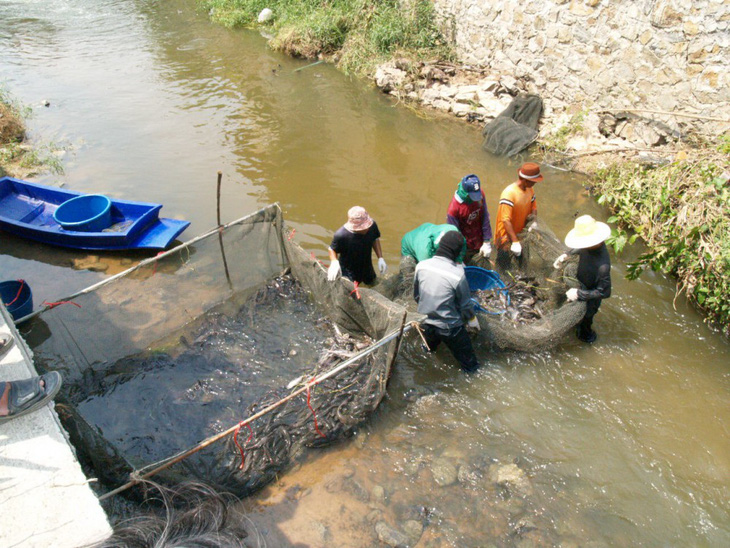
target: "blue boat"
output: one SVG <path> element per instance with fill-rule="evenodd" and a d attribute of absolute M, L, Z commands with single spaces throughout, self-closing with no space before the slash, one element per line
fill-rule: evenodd
<path fill-rule="evenodd" d="M 157 204 L 110 199 L 104 196 L 84 194 L 79 192 L 29 182 L 4 176 L 0 181 L 0 229 L 22 237 L 53 245 L 88 250 L 157 249 L 164 249 L 191 224 L 187 221 L 158 217 L 162 205 Z"/>

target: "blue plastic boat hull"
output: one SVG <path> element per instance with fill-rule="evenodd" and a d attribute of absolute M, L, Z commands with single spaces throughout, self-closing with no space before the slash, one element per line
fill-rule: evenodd
<path fill-rule="evenodd" d="M 8 177 L 0 178 L 0 229 L 19 236 L 48 244 L 72 248 L 93 250 L 154 249 L 164 249 L 190 225 L 188 221 L 160 218 L 159 212 L 163 205 L 120 200 L 111 200 L 111 226 L 100 232 L 75 231 L 64 229 L 54 218 L 54 213 L 61 203 L 83 194 L 78 192 L 28 182 Z"/>

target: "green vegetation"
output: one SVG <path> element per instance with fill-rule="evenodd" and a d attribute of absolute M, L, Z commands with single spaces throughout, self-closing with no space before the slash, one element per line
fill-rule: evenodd
<path fill-rule="evenodd" d="M 697 306 L 707 314 L 708 319 L 726 334 L 730 335 L 730 212 L 730 185 L 726 171 L 730 158 L 730 136 L 724 135 L 714 150 L 702 153 L 691 159 L 679 159 L 662 167 L 648 167 L 633 163 L 617 163 L 597 173 L 595 183 L 600 196 L 599 202 L 607 205 L 616 213 L 608 222 L 618 223 L 620 227 L 609 241 L 617 252 L 640 236 L 647 244 L 650 250 L 629 266 L 627 277 L 634 280 L 647 268 L 675 275 L 678 279 L 679 290 L 684 291 Z M 630 229 L 637 233 L 629 237 L 624 229 Z"/>
<path fill-rule="evenodd" d="M 450 60 L 454 55 L 436 24 L 433 5 L 429 0 L 412 0 L 408 2 L 392 0 L 282 0 L 275 2 L 260 0 L 199 0 L 202 6 L 210 12 L 213 20 L 229 27 L 256 27 L 258 14 L 267 7 L 273 10 L 273 18 L 264 24 L 273 31 L 272 47 L 294 56 L 315 58 L 321 55 L 329 57 L 346 73 L 361 75 L 371 75 L 379 64 L 396 56 L 417 60 L 437 58 Z"/>
<path fill-rule="evenodd" d="M 55 173 L 63 173 L 63 168 L 58 158 L 51 152 L 55 148 L 51 145 L 33 148 L 24 143 L 26 135 L 23 119 L 31 116 L 31 109 L 19 105 L 6 90 L 0 87 L 0 176 L 7 174 L 25 177 L 41 171 L 49 170 Z"/>
<path fill-rule="evenodd" d="M 541 143 L 542 149 L 561 153 L 565 153 L 569 139 L 573 136 L 581 133 L 584 129 L 584 120 L 588 113 L 588 110 L 582 110 L 571 116 L 570 120 L 565 124 L 557 128 L 545 139 Z"/>

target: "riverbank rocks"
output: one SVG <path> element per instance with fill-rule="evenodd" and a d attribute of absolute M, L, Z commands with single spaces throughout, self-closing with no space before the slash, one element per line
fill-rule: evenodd
<path fill-rule="evenodd" d="M 404 533 L 392 527 L 385 522 L 380 522 L 376 523 L 375 530 L 380 541 L 388 546 L 395 548 L 406 548 L 411 545 L 409 537 Z"/>
<path fill-rule="evenodd" d="M 482 4 L 471 0 L 435 0 L 434 4 L 445 36 L 452 40 L 461 64 L 431 62 L 405 67 L 394 61 L 377 69 L 375 82 L 384 92 L 481 126 L 491 121 L 520 93 L 540 95 L 545 107 L 539 128 L 538 145 L 557 154 L 547 160 L 576 171 L 591 172 L 622 158 L 634 158 L 639 149 L 658 149 L 658 153 L 671 158 L 670 151 L 683 146 L 691 135 L 712 138 L 726 130 L 730 114 L 730 84 L 725 62 L 730 55 L 730 3 L 719 0 L 698 0 L 694 2 L 658 0 L 641 7 L 632 0 L 569 2 L 562 0 L 528 0 L 524 5 L 502 0 Z"/>
<path fill-rule="evenodd" d="M 431 470 L 435 483 L 442 487 L 456 483 L 458 476 L 458 472 L 456 467 L 449 458 L 435 458 L 431 464 Z"/>
<path fill-rule="evenodd" d="M 489 474 L 490 479 L 500 487 L 504 489 L 511 495 L 516 495 L 522 497 L 526 497 L 532 495 L 533 491 L 532 486 L 524 471 L 515 464 L 508 464 L 506 465 L 491 465 Z"/>

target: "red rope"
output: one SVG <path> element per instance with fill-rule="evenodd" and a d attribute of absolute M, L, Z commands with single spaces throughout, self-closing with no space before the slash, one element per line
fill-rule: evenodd
<path fill-rule="evenodd" d="M 324 266 L 324 265 L 321 260 L 320 260 L 316 258 L 314 253 L 312 252 L 310 253 L 312 260 L 318 261 L 320 265 Z"/>
<path fill-rule="evenodd" d="M 241 463 L 239 469 L 243 470 L 245 463 L 245 458 L 244 453 L 242 448 L 238 442 L 237 438 L 243 421 L 240 422 L 238 427 L 234 433 L 234 442 L 239 450 L 241 457 Z M 250 433 L 245 443 L 246 445 L 250 441 L 253 435 L 253 431 L 249 423 L 245 425 L 250 429 Z"/>
<path fill-rule="evenodd" d="M 291 241 L 294 236 L 296 230 L 294 227 L 294 230 L 293 228 L 288 236 L 288 241 Z"/>
<path fill-rule="evenodd" d="M 72 301 L 68 301 L 50 302 L 44 301 L 42 304 L 49 307 L 49 309 L 51 309 L 63 304 L 71 304 L 81 309 L 81 305 L 77 303 Z"/>
<path fill-rule="evenodd" d="M 322 437 L 326 437 L 319 429 L 316 415 L 315 411 L 311 405 L 310 401 L 311 397 L 311 384 L 307 386 L 307 405 L 313 414 L 315 430 Z"/>
<path fill-rule="evenodd" d="M 159 261 L 155 261 L 152 276 L 156 275 L 157 267 Z M 158 257 L 166 251 L 161 251 L 155 256 Z"/>
<path fill-rule="evenodd" d="M 25 284 L 24 280 L 22 279 L 18 279 L 17 282 L 19 282 L 20 286 L 16 295 L 14 299 L 9 303 L 5 303 L 4 302 L 5 306 L 9 306 L 16 302 L 20 296 L 22 290 Z"/>
<path fill-rule="evenodd" d="M 350 293 L 352 296 L 353 292 L 358 300 L 361 299 L 361 296 L 359 292 L 359 282 L 355 281 L 354 284 L 354 290 L 350 292 Z"/>

